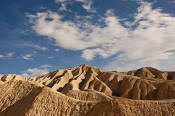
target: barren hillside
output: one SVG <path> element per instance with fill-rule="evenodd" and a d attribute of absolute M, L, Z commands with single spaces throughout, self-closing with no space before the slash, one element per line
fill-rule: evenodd
<path fill-rule="evenodd" d="M 0 75 L 0 116 L 40 116 L 44 115 L 51 116 L 175 116 L 175 73 L 173 72 L 161 71 L 150 67 L 146 67 L 139 69 L 126 72 L 109 71 L 98 68 L 94 66 L 89 66 L 84 64 L 79 66 L 66 69 L 62 70 L 56 70 L 40 77 L 35 78 L 33 77 L 24 77 L 16 75 L 8 74 L 10 75 Z"/>

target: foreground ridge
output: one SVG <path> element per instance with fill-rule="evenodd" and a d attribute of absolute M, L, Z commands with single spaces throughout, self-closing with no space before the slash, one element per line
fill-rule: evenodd
<path fill-rule="evenodd" d="M 175 112 L 175 72 L 160 71 L 160 70 L 150 67 L 144 67 L 139 69 L 126 72 L 109 71 L 92 66 L 84 64 L 79 66 L 69 68 L 62 70 L 56 70 L 45 75 L 35 78 L 29 77 L 25 77 L 17 75 L 12 74 L 6 75 L 0 75 L 0 90 L 1 94 L 0 99 L 0 116 L 10 116 L 14 115 L 19 116 L 38 116 L 42 115 L 55 116 L 61 115 L 66 116 L 118 116 L 127 116 L 125 115 L 134 116 L 174 116 Z"/>

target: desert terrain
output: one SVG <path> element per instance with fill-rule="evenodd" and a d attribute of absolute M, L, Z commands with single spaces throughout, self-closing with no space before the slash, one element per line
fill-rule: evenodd
<path fill-rule="evenodd" d="M 45 75 L 38 77 L 28 77 L 12 74 L 0 75 L 0 116 L 175 116 L 175 72 L 161 71 L 157 69 L 150 67 L 144 67 L 139 69 L 133 70 L 127 72 L 109 71 L 92 66 L 84 64 L 79 66 L 69 68 L 62 70 L 56 70 Z"/>

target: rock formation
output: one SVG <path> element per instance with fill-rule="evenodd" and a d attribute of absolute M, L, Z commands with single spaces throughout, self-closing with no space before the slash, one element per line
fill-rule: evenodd
<path fill-rule="evenodd" d="M 25 77 L 11 74 L 7 75 L 0 75 L 0 116 L 40 116 L 44 115 L 51 116 L 175 116 L 175 72 L 161 71 L 150 67 L 146 67 L 126 72 L 109 71 L 98 68 L 94 66 L 89 66 L 84 64 L 79 66 L 70 68 L 63 70 L 57 70 L 37 78 L 31 77 Z"/>

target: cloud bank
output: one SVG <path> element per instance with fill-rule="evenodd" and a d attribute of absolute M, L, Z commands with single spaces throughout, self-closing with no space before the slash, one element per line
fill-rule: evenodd
<path fill-rule="evenodd" d="M 90 21 L 86 20 L 81 21 L 78 23 L 71 21 L 63 21 L 64 16 L 52 11 L 44 12 L 37 13 L 36 15 L 28 15 L 32 21 L 33 27 L 37 34 L 48 37 L 54 40 L 56 45 L 65 49 L 76 51 L 82 51 L 81 57 L 89 61 L 96 57 L 97 55 L 103 58 L 107 58 L 116 55 L 117 57 L 113 58 L 113 61 L 110 61 L 108 65 L 105 66 L 105 68 L 119 70 L 135 68 L 143 66 L 152 66 L 157 67 L 162 69 L 167 68 L 170 70 L 175 67 L 175 63 L 172 61 L 175 57 L 175 32 L 174 34 L 175 26 L 175 17 L 167 13 L 163 13 L 161 8 L 152 9 L 152 3 L 144 2 L 140 2 L 140 6 L 137 11 L 134 15 L 134 21 L 130 22 L 126 20 L 123 20 L 114 14 L 112 10 L 106 11 L 105 17 L 101 17 L 101 21 L 106 25 L 104 26 L 97 24 L 93 25 Z"/>

